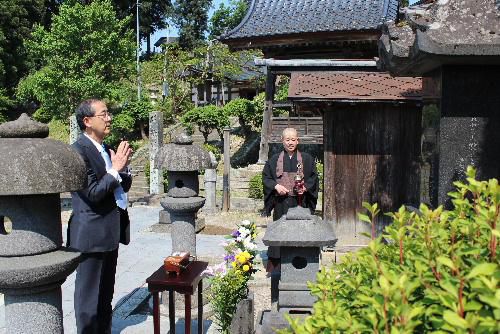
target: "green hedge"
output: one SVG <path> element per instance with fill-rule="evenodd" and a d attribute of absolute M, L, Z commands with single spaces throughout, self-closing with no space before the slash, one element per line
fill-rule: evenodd
<path fill-rule="evenodd" d="M 283 332 L 306 333 L 493 333 L 500 332 L 500 254 L 498 242 L 500 238 L 500 187 L 495 179 L 480 182 L 475 179 L 475 171 L 469 167 L 466 182 L 455 182 L 456 191 L 449 194 L 454 207 L 448 212 L 441 206 L 433 210 L 422 204 L 418 214 L 402 207 L 396 212 L 388 214 L 394 222 L 384 230 L 383 235 L 372 240 L 367 247 L 346 256 L 342 263 L 321 271 L 317 277 L 317 282 L 310 285 L 311 291 L 318 299 L 314 306 L 313 314 L 302 323 L 297 320 L 291 320 L 292 330 Z M 375 221 L 379 211 L 377 205 L 363 204 L 369 214 L 359 214 L 360 219 L 370 224 Z"/>
<path fill-rule="evenodd" d="M 256 174 L 250 179 L 249 184 L 249 198 L 258 199 L 263 199 L 264 197 L 263 187 L 262 178 L 262 174 Z"/>

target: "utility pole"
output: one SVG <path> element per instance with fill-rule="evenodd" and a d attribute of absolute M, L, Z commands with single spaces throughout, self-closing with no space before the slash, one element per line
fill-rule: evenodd
<path fill-rule="evenodd" d="M 137 82 L 137 87 L 138 101 L 142 100 L 141 99 L 141 86 L 140 65 L 140 50 L 141 52 L 140 43 L 140 37 L 139 12 L 140 0 L 136 0 L 136 37 L 137 41 L 136 56 L 136 60 Z"/>

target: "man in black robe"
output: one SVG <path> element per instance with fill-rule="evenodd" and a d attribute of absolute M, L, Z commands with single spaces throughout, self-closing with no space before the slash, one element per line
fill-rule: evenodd
<path fill-rule="evenodd" d="M 266 214 L 269 216 L 274 208 L 273 216 L 273 220 L 277 220 L 287 213 L 288 209 L 299 205 L 309 208 L 313 214 L 316 206 L 318 196 L 319 180 L 314 159 L 307 153 L 301 152 L 296 149 L 299 142 L 297 131 L 293 128 L 286 128 L 282 134 L 282 138 L 284 149 L 282 152 L 274 155 L 267 161 L 263 171 L 264 201 Z"/>

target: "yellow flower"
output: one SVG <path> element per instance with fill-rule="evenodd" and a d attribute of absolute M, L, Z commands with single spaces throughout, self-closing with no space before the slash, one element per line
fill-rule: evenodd
<path fill-rule="evenodd" d="M 244 272 L 248 272 L 250 270 L 250 266 L 246 264 L 242 266 L 242 268 Z"/>
<path fill-rule="evenodd" d="M 233 268 L 235 268 L 237 264 L 236 261 L 233 261 L 231 264 Z"/>
<path fill-rule="evenodd" d="M 251 254 L 247 251 L 245 251 L 241 253 L 241 257 L 242 256 L 247 260 L 249 260 L 251 258 Z"/>
<path fill-rule="evenodd" d="M 237 256 L 237 260 L 242 264 L 246 263 L 247 261 L 246 257 L 244 255 L 240 254 Z"/>

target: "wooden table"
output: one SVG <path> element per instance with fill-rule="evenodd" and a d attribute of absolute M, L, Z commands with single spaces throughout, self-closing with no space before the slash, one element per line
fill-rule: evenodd
<path fill-rule="evenodd" d="M 171 274 L 167 274 L 162 266 L 147 279 L 148 289 L 153 297 L 153 310 L 154 334 L 160 334 L 159 296 L 159 292 L 165 291 L 169 291 L 169 311 L 170 333 L 175 334 L 175 301 L 174 292 L 185 294 L 185 334 L 191 334 L 191 297 L 198 287 L 198 334 L 203 334 L 203 311 L 202 290 L 203 290 L 201 273 L 208 267 L 208 262 L 194 261 L 189 264 L 186 270 L 179 275 Z"/>

